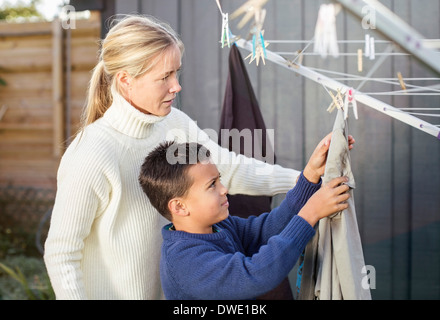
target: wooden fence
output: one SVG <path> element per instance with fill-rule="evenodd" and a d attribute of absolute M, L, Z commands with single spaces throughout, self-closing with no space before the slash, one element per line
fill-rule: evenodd
<path fill-rule="evenodd" d="M 90 73 L 96 63 L 101 27 L 99 13 L 93 12 L 88 20 L 77 20 L 72 28 L 63 27 L 61 21 L 32 23 L 0 23 L 0 78 L 6 82 L 6 86 L 0 86 L 0 186 L 23 186 L 40 188 L 55 189 L 56 183 L 56 173 L 66 140 L 76 131 L 81 111 L 85 101 L 87 85 L 90 77 Z"/>

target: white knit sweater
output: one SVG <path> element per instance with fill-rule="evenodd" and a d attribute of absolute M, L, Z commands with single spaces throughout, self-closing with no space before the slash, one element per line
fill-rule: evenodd
<path fill-rule="evenodd" d="M 160 232 L 162 226 L 167 222 L 152 206 L 137 181 L 141 165 L 148 153 L 162 141 L 176 139 L 180 142 L 189 141 L 204 143 L 210 149 L 213 159 L 218 159 L 223 182 L 231 194 L 237 193 L 258 195 L 263 194 L 272 195 L 286 192 L 294 185 L 299 171 L 272 166 L 263 174 L 261 161 L 242 165 L 238 160 L 242 158 L 221 148 L 214 142 L 184 113 L 173 108 L 170 114 L 165 117 L 146 115 L 137 110 L 119 95 L 114 93 L 114 101 L 103 117 L 86 127 L 82 134 L 78 135 L 64 154 L 59 167 L 57 191 L 48 237 L 45 246 L 45 262 L 57 299 L 163 299 L 159 273 L 159 261 L 162 238 Z"/>

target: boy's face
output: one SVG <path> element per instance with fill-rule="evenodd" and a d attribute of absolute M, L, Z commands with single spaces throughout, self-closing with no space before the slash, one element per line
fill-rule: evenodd
<path fill-rule="evenodd" d="M 191 229 L 185 230 L 192 233 L 211 233 L 213 224 L 217 223 L 227 218 L 229 214 L 228 208 L 229 206 L 227 195 L 228 190 L 220 181 L 220 175 L 216 166 L 211 163 L 198 163 L 190 167 L 187 173 L 193 180 L 193 183 L 183 200 L 188 211 L 189 225 Z"/>

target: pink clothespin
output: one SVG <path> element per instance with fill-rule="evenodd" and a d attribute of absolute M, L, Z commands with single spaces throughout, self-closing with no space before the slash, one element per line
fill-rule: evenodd
<path fill-rule="evenodd" d="M 347 119 L 348 117 L 348 108 L 350 103 L 353 107 L 353 110 L 355 118 L 356 119 L 358 119 L 357 106 L 356 99 L 355 101 L 354 94 L 354 90 L 353 88 L 349 88 L 346 92 L 345 96 L 344 107 L 344 118 Z"/>

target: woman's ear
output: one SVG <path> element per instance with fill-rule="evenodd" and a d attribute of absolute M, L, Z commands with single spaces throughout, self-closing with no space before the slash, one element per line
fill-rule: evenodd
<path fill-rule="evenodd" d="M 184 202 L 181 198 L 172 198 L 168 203 L 168 207 L 172 215 L 183 216 L 187 216 L 189 213 L 187 208 Z"/>
<path fill-rule="evenodd" d="M 127 96 L 129 91 L 130 86 L 132 81 L 132 77 L 129 75 L 127 71 L 124 70 L 120 71 L 116 74 L 117 87 L 123 90 L 123 94 Z"/>

